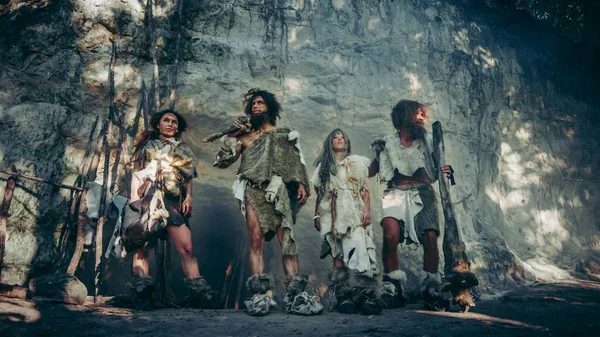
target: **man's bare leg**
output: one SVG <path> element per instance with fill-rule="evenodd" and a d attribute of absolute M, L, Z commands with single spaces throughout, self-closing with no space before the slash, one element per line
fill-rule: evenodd
<path fill-rule="evenodd" d="M 249 262 L 251 274 L 256 275 L 264 274 L 265 267 L 264 264 L 263 252 L 265 243 L 263 234 L 255 211 L 251 205 L 247 202 L 246 207 L 246 222 L 250 246 Z"/>
<path fill-rule="evenodd" d="M 249 260 L 250 270 L 252 275 L 246 283 L 249 291 L 252 295 L 252 299 L 244 301 L 249 315 L 256 316 L 263 316 L 274 310 L 276 304 L 268 293 L 273 290 L 273 277 L 264 274 L 265 270 L 264 259 L 263 254 L 265 242 L 261 227 L 260 226 L 256 212 L 250 204 L 246 202 L 246 222 L 250 246 L 250 253 Z"/>
<path fill-rule="evenodd" d="M 197 260 L 193 254 L 192 246 L 191 231 L 187 226 L 183 225 L 181 226 L 167 226 L 166 228 L 168 233 L 171 238 L 174 245 L 180 256 L 183 270 L 185 276 L 188 280 L 199 278 L 200 274 Z"/>
<path fill-rule="evenodd" d="M 387 217 L 382 220 L 384 241 L 383 242 L 382 257 L 384 268 L 384 273 L 382 280 L 384 284 L 391 283 L 395 287 L 396 291 L 385 290 L 386 294 L 381 298 L 386 308 L 393 308 L 404 307 L 405 305 L 402 288 L 402 282 L 406 282 L 406 277 L 403 272 L 399 270 L 399 265 L 397 249 L 402 233 L 402 223 L 395 218 Z"/>
<path fill-rule="evenodd" d="M 399 264 L 398 262 L 397 247 L 399 243 L 401 231 L 401 225 L 399 221 L 393 218 L 387 217 L 382 220 L 383 222 L 383 234 L 384 238 L 383 242 L 382 257 L 384 268 L 384 273 L 389 273 L 398 270 Z"/>
<path fill-rule="evenodd" d="M 437 233 L 433 230 L 427 230 L 422 237 L 422 242 L 424 250 L 423 265 L 423 270 L 428 273 L 423 280 L 421 286 L 423 290 L 423 297 L 425 308 L 429 310 L 444 311 L 448 309 L 450 303 L 442 297 L 440 293 L 441 281 L 439 274 L 437 273 L 439 261 L 439 251 L 437 243 Z"/>
<path fill-rule="evenodd" d="M 284 301 L 286 304 L 286 312 L 291 314 L 312 315 L 320 314 L 324 307 L 317 301 L 314 295 L 310 295 L 306 292 L 306 288 L 309 281 L 307 275 L 299 274 L 299 260 L 297 255 L 282 255 L 283 268 L 287 278 L 284 283 L 286 290 L 286 294 Z M 280 245 L 282 245 L 284 236 L 284 228 L 280 227 L 277 231 L 277 235 Z M 304 296 L 303 300 L 298 302 L 295 301 L 296 296 Z M 302 303 L 300 306 L 295 303 Z"/>
<path fill-rule="evenodd" d="M 299 274 L 299 260 L 297 255 L 282 255 L 282 259 L 283 267 L 286 276 L 290 277 L 295 276 Z M 280 227 L 277 231 L 277 235 L 280 246 L 283 242 L 284 227 Z"/>
<path fill-rule="evenodd" d="M 149 310 L 153 308 L 153 294 L 154 288 L 152 284 L 152 280 L 149 275 L 149 253 L 141 247 L 134 252 L 132 264 L 133 273 L 133 277 L 131 281 L 128 285 L 133 291 L 133 308 L 136 310 Z"/>
<path fill-rule="evenodd" d="M 432 230 L 428 230 L 423 234 L 422 239 L 423 247 L 424 251 L 423 266 L 424 271 L 431 273 L 437 273 L 438 269 L 439 261 L 439 250 L 437 242 L 437 236 L 436 232 Z"/>
<path fill-rule="evenodd" d="M 149 256 L 148 251 L 144 250 L 143 248 L 139 248 L 134 252 L 132 264 L 133 275 L 148 276 L 149 274 Z"/>

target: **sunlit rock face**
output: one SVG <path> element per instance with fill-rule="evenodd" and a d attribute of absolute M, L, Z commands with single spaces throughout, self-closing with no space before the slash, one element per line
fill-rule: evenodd
<path fill-rule="evenodd" d="M 461 233 L 482 293 L 495 293 L 530 281 L 562 279 L 586 271 L 600 249 L 598 176 L 598 102 L 588 94 L 598 89 L 597 83 L 589 82 L 565 49 L 573 47 L 531 24 L 516 24 L 499 14 L 471 7 L 460 1 L 311 1 L 307 0 L 209 1 L 184 1 L 176 108 L 186 116 L 192 127 L 184 138 L 198 154 L 200 175 L 195 181 L 193 226 L 194 248 L 201 270 L 215 289 L 238 294 L 248 273 L 245 223 L 230 190 L 236 167 L 221 171 L 211 166 L 217 144 L 203 144 L 199 140 L 231 122 L 242 110 L 243 94 L 250 88 L 261 87 L 277 94 L 284 109 L 279 125 L 299 130 L 305 156 L 311 165 L 328 133 L 337 127 L 349 133 L 355 154 L 370 156 L 369 145 L 377 136 L 393 132 L 389 115 L 392 107 L 401 98 L 417 100 L 428 105 L 431 121 L 441 120 L 445 132 L 446 158 L 456 171 L 457 184 L 451 189 Z M 65 183 L 73 183 L 87 144 L 87 137 L 94 118 L 108 114 L 108 68 L 112 37 L 118 48 L 115 78 L 117 103 L 131 130 L 139 104 L 141 83 L 152 86 L 153 65 L 144 18 L 147 13 L 146 4 L 135 1 L 71 1 L 15 9 L 1 16 L 1 24 L 10 34 L 2 38 L 1 112 L 0 158 L 3 169 L 15 164 L 20 171 Z M 58 245 L 70 194 L 36 183 L 22 181 L 11 206 L 3 280 L 9 283 L 22 283 L 31 276 L 51 270 L 60 257 Z M 158 61 L 161 107 L 168 106 L 178 28 L 177 7 L 173 1 L 158 1 L 153 8 Z M 296 227 L 302 272 L 312 274 L 315 286 L 326 282 L 331 260 L 319 260 L 320 242 L 311 220 L 315 199 L 314 195 L 300 213 Z M 414 246 L 400 246 L 401 266 L 409 276 L 407 289 L 416 289 L 421 275 L 422 248 Z M 130 270 L 126 262 L 110 262 L 108 290 L 120 291 Z M 280 281 L 284 280 L 276 241 L 266 245 L 267 269 Z M 381 188 L 373 182 L 372 197 L 377 246 L 381 248 L 380 206 Z M 184 276 L 174 254 L 173 288 L 182 288 L 179 279 Z"/>

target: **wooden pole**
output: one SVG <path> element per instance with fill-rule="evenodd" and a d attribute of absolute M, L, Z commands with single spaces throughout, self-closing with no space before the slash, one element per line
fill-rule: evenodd
<path fill-rule="evenodd" d="M 124 125 L 123 127 L 125 114 L 122 114 L 118 122 L 117 128 L 119 131 L 119 139 L 117 145 L 117 150 L 111 173 L 111 178 L 110 193 L 114 193 L 120 162 L 123 147 L 121 146 L 125 141 L 126 131 Z"/>
<path fill-rule="evenodd" d="M 461 240 L 454 208 L 451 199 L 448 183 L 444 174 L 441 168 L 446 165 L 445 156 L 445 150 L 442 127 L 440 122 L 436 121 L 433 125 L 434 155 L 438 163 L 438 177 L 440 193 L 440 197 L 444 216 L 444 227 L 443 248 L 445 267 L 445 281 L 444 290 L 448 290 L 452 292 L 454 298 L 453 302 L 459 304 L 465 313 L 469 308 L 475 306 L 470 289 L 474 286 L 478 286 L 478 281 L 475 275 L 470 272 L 470 263 L 465 252 L 465 245 Z"/>
<path fill-rule="evenodd" d="M 183 4 L 184 0 L 177 0 L 178 18 L 177 29 L 177 35 L 175 49 L 175 57 L 171 77 L 170 100 L 169 109 L 173 110 L 175 109 L 177 81 L 179 65 L 179 60 L 180 46 L 181 34 L 182 16 L 182 12 Z"/>
<path fill-rule="evenodd" d="M 61 261 L 60 265 L 61 271 L 64 265 L 67 254 L 68 241 L 74 228 L 77 235 L 78 212 L 83 191 L 75 191 L 72 198 L 68 216 L 67 215 L 66 228 L 61 244 L 60 251 L 61 249 Z M 91 151 L 93 142 L 93 138 L 98 124 L 99 119 L 97 115 L 89 132 L 88 141 L 82 162 L 79 168 L 78 176 L 75 181 L 76 186 L 84 188 L 83 185 L 85 185 L 84 176 L 85 165 L 88 161 Z"/>
<path fill-rule="evenodd" d="M 2 283 L 2 272 L 4 264 L 5 246 L 7 230 L 7 223 L 8 213 L 12 199 L 16 183 L 17 175 L 11 175 L 8 179 L 4 194 L 2 203 L 0 207 L 0 283 Z M 16 170 L 13 166 L 13 170 L 16 171 Z"/>
<path fill-rule="evenodd" d="M 152 106 L 153 112 L 157 112 L 160 108 L 159 76 L 158 57 L 159 48 L 156 42 L 156 37 L 155 22 L 153 14 L 153 0 L 147 0 L 146 9 L 146 18 L 148 25 L 148 29 L 146 33 L 147 42 L 149 46 L 149 52 L 152 58 L 153 62 L 153 73 L 151 86 L 152 88 L 153 97 L 152 97 L 154 101 Z"/>
<path fill-rule="evenodd" d="M 41 182 L 51 185 L 58 188 L 63 188 L 78 191 L 83 191 L 83 189 L 79 187 L 68 185 L 56 183 L 43 179 L 32 176 L 22 174 L 18 173 L 13 173 L 2 170 L 0 170 L 0 173 L 4 174 L 9 175 L 9 178 L 4 178 L 0 177 L 1 180 L 7 180 L 7 181 L 12 177 L 22 178 L 34 181 Z"/>
<path fill-rule="evenodd" d="M 99 284 L 101 277 L 101 265 L 103 253 L 103 227 L 108 215 L 109 208 L 107 204 L 108 183 L 110 159 L 111 148 L 109 138 L 111 134 L 113 121 L 116 115 L 115 96 L 114 71 L 117 54 L 115 41 L 111 39 L 112 49 L 109 71 L 109 101 L 110 103 L 108 121 L 108 127 L 104 136 L 104 153 L 103 186 L 100 203 L 100 217 L 97 223 L 95 241 L 95 260 L 94 269 L 95 273 L 94 282 L 94 302 L 97 303 L 100 301 L 99 290 Z"/>
<path fill-rule="evenodd" d="M 74 275 L 80 261 L 83 252 L 85 240 L 85 225 L 87 221 L 87 217 L 86 215 L 87 209 L 86 198 L 88 189 L 85 184 L 90 181 L 94 181 L 96 177 L 101 153 L 104 146 L 104 137 L 102 136 L 108 128 L 108 119 L 104 124 L 96 144 L 96 148 L 93 155 L 90 159 L 90 164 L 85 175 L 84 188 L 80 199 L 82 202 L 80 203 L 77 221 L 77 232 L 76 247 L 67 270 L 67 274 Z"/>

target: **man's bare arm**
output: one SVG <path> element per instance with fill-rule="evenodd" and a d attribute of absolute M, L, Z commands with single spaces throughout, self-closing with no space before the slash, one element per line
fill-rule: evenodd
<path fill-rule="evenodd" d="M 181 209 L 183 213 L 185 216 L 189 216 L 191 214 L 192 208 L 192 202 L 193 182 L 193 178 L 192 180 L 191 178 L 184 182 L 184 189 L 185 197 L 183 202 L 182 203 Z"/>
<path fill-rule="evenodd" d="M 368 226 L 369 225 L 370 225 L 372 220 L 370 210 L 370 193 L 368 189 L 364 188 L 362 194 L 363 204 L 364 202 L 364 208 L 363 212 L 361 216 L 361 224 L 363 228 Z"/>
<path fill-rule="evenodd" d="M 315 185 L 314 190 L 315 188 L 315 194 L 317 195 L 317 199 L 315 207 L 314 218 L 313 216 L 314 227 L 319 231 L 321 230 L 320 217 L 318 211 L 320 200 L 318 189 Z"/>
<path fill-rule="evenodd" d="M 375 159 L 373 159 L 369 167 L 368 168 L 368 176 L 369 178 L 375 176 L 379 171 L 379 161 Z"/>
<path fill-rule="evenodd" d="M 221 148 L 217 154 L 216 160 L 213 166 L 217 166 L 219 168 L 226 168 L 230 166 L 238 160 L 243 150 L 243 146 L 239 139 L 234 137 L 224 136 L 229 138 L 223 138 L 221 142 Z M 234 146 L 230 143 L 233 142 Z"/>
<path fill-rule="evenodd" d="M 140 199 L 138 194 L 138 190 L 141 185 L 141 183 L 135 173 L 133 173 L 131 178 L 130 191 L 130 202 L 132 202 Z"/>

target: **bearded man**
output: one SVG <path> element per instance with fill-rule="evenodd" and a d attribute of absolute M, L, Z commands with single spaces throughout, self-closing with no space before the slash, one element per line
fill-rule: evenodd
<path fill-rule="evenodd" d="M 312 315 L 321 313 L 323 306 L 305 291 L 308 281 L 307 275 L 299 275 L 298 248 L 294 233 L 295 218 L 299 209 L 306 201 L 309 195 L 306 165 L 299 145 L 299 133 L 286 128 L 276 128 L 276 124 L 281 108 L 274 94 L 261 89 L 250 89 L 245 96 L 245 112 L 250 118 L 250 128 L 236 121 L 240 131 L 221 137 L 221 149 L 217 155 L 215 166 L 225 168 L 231 165 L 241 156 L 241 162 L 233 188 L 234 195 L 240 201 L 241 211 L 246 220 L 250 243 L 250 268 L 252 275 L 247 282 L 248 289 L 253 296 L 245 303 L 250 315 L 259 316 L 266 315 L 275 308 L 276 304 L 271 297 L 270 291 L 273 287 L 273 278 L 265 273 L 263 251 L 265 242 L 277 236 L 282 249 L 283 268 L 287 278 L 285 282 L 287 293 L 284 299 L 287 313 Z"/>
<path fill-rule="evenodd" d="M 383 208 L 383 218 L 382 223 L 384 236 L 382 256 L 384 266 L 383 285 L 379 290 L 379 295 L 386 307 L 399 307 L 404 305 L 401 282 L 406 280 L 404 273 L 399 270 L 398 263 L 397 246 L 406 240 L 408 244 L 422 244 L 424 253 L 423 260 L 423 269 L 426 273 L 421 285 L 422 294 L 426 309 L 435 310 L 445 310 L 450 303 L 440 296 L 441 278 L 438 272 L 439 252 L 437 241 L 440 231 L 437 202 L 432 185 L 438 178 L 438 164 L 432 155 L 433 149 L 424 126 L 427 115 L 427 108 L 419 102 L 408 100 L 401 100 L 393 107 L 391 115 L 395 133 L 377 140 L 371 145 L 376 155 L 369 168 L 369 177 L 379 173 L 382 180 L 387 183 L 382 204 Z M 451 173 L 451 166 L 445 166 L 441 169 L 448 177 Z"/>

